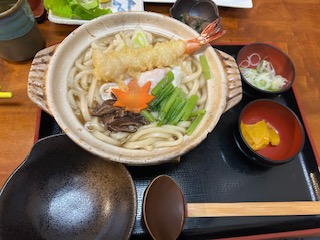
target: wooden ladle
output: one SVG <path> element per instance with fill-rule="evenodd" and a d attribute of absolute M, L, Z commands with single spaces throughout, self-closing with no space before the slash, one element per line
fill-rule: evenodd
<path fill-rule="evenodd" d="M 243 216 L 275 216 L 310 215 L 315 215 L 320 214 L 320 202 L 312 201 L 278 202 L 247 202 L 225 203 L 185 203 L 184 197 L 182 192 L 174 180 L 170 177 L 166 175 L 160 175 L 153 180 L 145 191 L 143 206 L 143 217 L 147 228 L 151 236 L 157 240 L 164 239 L 168 240 L 173 239 L 177 239 L 183 228 L 185 217 L 220 217 Z"/>

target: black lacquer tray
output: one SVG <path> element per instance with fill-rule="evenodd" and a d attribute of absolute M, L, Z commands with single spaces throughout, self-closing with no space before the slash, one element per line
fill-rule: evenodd
<path fill-rule="evenodd" d="M 181 163 L 168 163 L 156 166 L 138 167 L 128 167 L 136 186 L 138 205 L 136 220 L 132 234 L 132 239 L 150 239 L 148 233 L 143 223 L 142 212 L 143 195 L 146 188 L 152 179 L 161 174 L 167 174 L 175 179 L 184 193 L 186 201 L 190 203 L 205 202 L 233 202 L 256 201 L 318 201 L 320 194 L 319 189 L 320 175 L 318 169 L 317 160 L 312 148 L 310 140 L 307 134 L 303 151 L 292 161 L 282 165 L 268 168 L 256 165 L 247 159 L 245 155 L 237 148 L 232 131 L 241 110 L 247 103 L 253 100 L 252 95 L 245 93 L 242 101 L 237 105 L 223 114 L 216 127 L 198 147 L 181 157 Z M 184 239 L 202 239 L 244 236 L 318 228 L 320 224 L 320 216 L 294 216 L 290 217 L 232 217 L 210 218 L 187 218 L 184 229 L 179 238 Z M 62 132 L 53 118 L 42 111 L 40 119 L 38 136 L 41 138 Z M 302 119 L 293 90 L 290 90 L 283 95 L 274 97 L 273 99 L 289 107 Z M 235 57 L 243 45 L 220 45 L 215 47 Z"/>

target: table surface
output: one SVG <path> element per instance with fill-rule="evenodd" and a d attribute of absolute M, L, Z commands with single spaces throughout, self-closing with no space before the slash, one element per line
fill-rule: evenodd
<path fill-rule="evenodd" d="M 320 79 L 318 81 L 320 61 L 320 31 L 317 25 L 320 21 L 320 5 L 319 0 L 271 0 L 267 1 L 253 0 L 253 8 L 247 9 L 218 7 L 223 20 L 223 27 L 228 31 L 225 35 L 216 41 L 217 44 L 222 43 L 236 44 L 234 43 L 267 42 L 275 44 L 290 56 L 295 66 L 296 74 L 294 85 L 305 123 L 309 128 L 314 145 L 314 151 L 317 156 L 320 152 L 320 133 L 319 129 L 320 115 Z M 0 99 L 0 188 L 9 176 L 27 156 L 34 143 L 38 107 L 27 96 L 27 81 L 31 60 L 23 63 L 10 63 L 0 59 L 0 81 L 1 91 L 12 91 L 15 96 L 11 99 Z M 47 46 L 60 42 L 78 26 L 54 24 L 46 20 L 39 24 L 40 29 L 46 41 Z M 145 10 L 157 12 L 169 15 L 169 9 L 173 4 L 145 3 Z"/>

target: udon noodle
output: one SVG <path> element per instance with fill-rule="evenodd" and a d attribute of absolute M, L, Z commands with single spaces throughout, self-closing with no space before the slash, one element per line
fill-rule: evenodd
<path fill-rule="evenodd" d="M 126 132 L 113 132 L 107 129 L 98 117 L 91 115 L 94 108 L 99 105 L 112 96 L 110 93 L 110 86 L 116 87 L 115 83 L 98 80 L 94 73 L 94 67 L 92 59 L 92 53 L 93 49 L 100 49 L 106 54 L 112 49 L 118 51 L 124 47 L 133 45 L 132 37 L 135 30 L 127 30 L 122 32 L 93 41 L 90 47 L 78 57 L 69 73 L 68 82 L 69 87 L 67 97 L 69 103 L 77 117 L 84 127 L 87 130 L 96 138 L 109 144 L 129 149 L 140 149 L 151 150 L 155 148 L 159 148 L 175 146 L 182 144 L 186 136 L 186 130 L 190 125 L 192 121 L 181 121 L 174 125 L 165 124 L 160 126 L 156 122 L 148 124 L 138 128 L 136 132 L 132 133 Z M 175 86 L 178 86 L 189 96 L 195 93 L 198 97 L 195 110 L 204 109 L 207 98 L 207 91 L 206 80 L 203 75 L 201 65 L 197 56 L 189 55 L 185 55 L 181 58 L 176 60 L 174 65 L 163 67 L 166 71 L 171 70 L 174 74 L 174 78 L 173 82 Z M 146 37 L 151 44 L 158 42 L 168 41 L 168 39 L 150 32 L 144 31 Z M 132 76 L 125 75 L 123 79 L 130 79 Z M 149 75 L 154 73 L 158 73 L 151 71 Z M 138 75 L 133 77 L 139 78 Z"/>

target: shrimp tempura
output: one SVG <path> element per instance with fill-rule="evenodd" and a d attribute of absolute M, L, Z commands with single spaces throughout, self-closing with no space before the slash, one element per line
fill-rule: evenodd
<path fill-rule="evenodd" d="M 98 49 L 93 49 L 92 56 L 95 76 L 100 80 L 117 83 L 121 90 L 126 90 L 127 87 L 123 81 L 124 76 L 129 76 L 135 78 L 142 72 L 149 70 L 171 66 L 177 64 L 179 60 L 185 56 L 186 42 L 179 40 L 171 40 L 169 41 L 156 43 L 154 46 L 150 45 L 141 48 L 125 47 L 118 51 L 114 50 L 110 50 L 105 54 Z"/>

